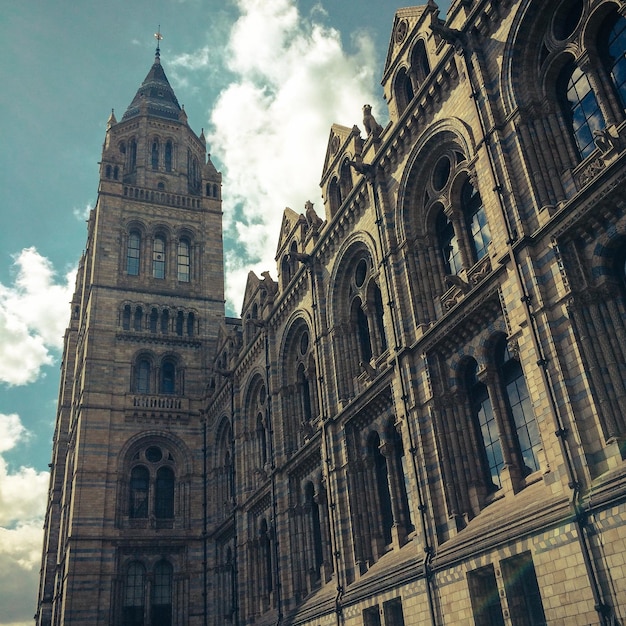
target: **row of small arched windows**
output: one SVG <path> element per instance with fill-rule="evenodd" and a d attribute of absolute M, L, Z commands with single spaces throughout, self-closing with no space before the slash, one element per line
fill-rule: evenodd
<path fill-rule="evenodd" d="M 121 318 L 121 325 L 123 330 L 148 331 L 152 333 L 171 334 L 190 337 L 198 334 L 198 320 L 193 312 L 178 311 L 173 314 L 167 309 L 159 310 L 156 306 L 149 309 L 139 305 L 132 306 L 128 304 L 123 307 Z"/>
<path fill-rule="evenodd" d="M 153 170 L 157 170 L 161 169 L 167 172 L 171 172 L 173 168 L 175 149 L 173 142 L 167 139 L 163 145 L 159 138 L 155 137 L 150 141 L 150 165 Z M 123 156 L 125 160 L 125 172 L 134 172 L 137 166 L 137 152 L 138 146 L 137 141 L 134 137 L 126 141 L 119 142 L 119 151 Z"/>

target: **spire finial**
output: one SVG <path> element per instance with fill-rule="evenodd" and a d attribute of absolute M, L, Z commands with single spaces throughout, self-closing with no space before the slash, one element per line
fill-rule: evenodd
<path fill-rule="evenodd" d="M 157 31 L 154 35 L 154 37 L 157 41 L 157 45 L 156 52 L 155 54 L 157 58 L 160 58 L 160 42 L 163 38 L 163 36 L 160 30 L 160 24 Z"/>

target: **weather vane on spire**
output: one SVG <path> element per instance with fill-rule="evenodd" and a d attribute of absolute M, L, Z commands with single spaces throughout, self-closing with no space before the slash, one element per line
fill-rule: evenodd
<path fill-rule="evenodd" d="M 163 36 L 160 30 L 160 24 L 157 31 L 154 35 L 154 37 L 157 41 L 156 56 L 160 58 L 160 42 L 163 38 Z"/>

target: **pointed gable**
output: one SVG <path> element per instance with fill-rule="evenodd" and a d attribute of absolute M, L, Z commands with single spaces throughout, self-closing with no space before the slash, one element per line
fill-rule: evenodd
<path fill-rule="evenodd" d="M 283 215 L 277 248 L 276 258 L 280 257 L 281 252 L 284 248 L 289 246 L 290 241 L 298 227 L 306 224 L 306 218 L 301 214 L 296 213 L 295 211 L 288 207 L 286 207 L 283 213 Z"/>
<path fill-rule="evenodd" d="M 392 73 L 395 67 L 397 59 L 403 55 L 406 47 L 412 39 L 413 32 L 420 26 L 426 22 L 426 18 L 433 10 L 437 11 L 436 5 L 426 5 L 397 9 L 394 19 L 391 38 L 389 45 L 383 73 L 383 84 L 385 83 L 390 73 Z"/>
<path fill-rule="evenodd" d="M 346 143 L 354 131 L 354 127 L 350 128 L 337 124 L 332 124 L 329 136 L 322 174 L 322 181 L 326 176 L 328 171 L 333 168 L 336 161 L 342 153 L 342 148 Z"/>

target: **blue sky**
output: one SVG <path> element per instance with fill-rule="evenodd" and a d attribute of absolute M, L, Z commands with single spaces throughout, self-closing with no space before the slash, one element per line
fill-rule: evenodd
<path fill-rule="evenodd" d="M 161 58 L 166 73 L 196 133 L 204 128 L 214 163 L 224 174 L 224 219 L 228 313 L 238 315 L 245 278 L 249 270 L 276 272 L 273 259 L 283 210 L 287 206 L 301 213 L 308 199 L 323 213 L 318 184 L 331 123 L 361 126 L 361 105 L 370 103 L 379 122 L 387 122 L 380 82 L 396 4 L 381 0 L 114 0 L 104 3 L 93 0 L 0 0 L 0 37 L 4 45 L 0 74 L 0 216 L 0 596 L 0 626 L 31 624 L 35 606 L 44 510 L 57 394 L 62 336 L 67 320 L 76 264 L 86 239 L 85 217 L 96 200 L 99 160 L 107 119 L 113 107 L 119 120 L 154 61 L 154 32 L 162 26 Z M 440 2 L 442 16 L 450 3 Z"/>

